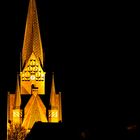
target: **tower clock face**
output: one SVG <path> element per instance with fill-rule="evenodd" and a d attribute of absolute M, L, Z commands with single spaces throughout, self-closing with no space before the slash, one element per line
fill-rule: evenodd
<path fill-rule="evenodd" d="M 35 75 L 31 75 L 30 78 L 31 80 L 35 80 Z"/>

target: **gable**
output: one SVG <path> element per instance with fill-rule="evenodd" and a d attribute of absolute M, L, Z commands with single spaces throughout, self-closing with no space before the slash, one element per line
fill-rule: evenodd
<path fill-rule="evenodd" d="M 35 85 L 33 86 L 38 87 L 38 94 L 45 94 L 45 73 L 42 68 L 38 59 L 35 55 L 36 54 L 32 53 L 24 68 L 22 72 L 20 72 L 20 78 L 21 94 L 31 94 L 32 85 Z"/>
<path fill-rule="evenodd" d="M 23 70 L 21 73 L 22 73 L 22 78 L 21 76 L 22 80 L 30 80 L 32 74 L 33 75 L 36 77 L 36 80 L 41 80 L 45 78 L 42 78 L 46 75 L 45 74 L 41 66 L 39 61 L 35 55 L 36 54 L 32 53 Z M 32 77 L 33 79 L 33 76 Z"/>
<path fill-rule="evenodd" d="M 43 72 L 43 70 L 40 64 L 40 63 L 39 59 L 35 56 L 34 52 L 33 52 L 27 62 L 22 72 L 36 70 L 37 71 L 38 70 L 42 72 Z"/>

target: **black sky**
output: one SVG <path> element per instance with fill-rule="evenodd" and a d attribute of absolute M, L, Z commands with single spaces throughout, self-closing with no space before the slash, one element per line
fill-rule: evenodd
<path fill-rule="evenodd" d="M 56 71 L 58 77 L 56 82 L 59 83 L 57 88 L 65 91 L 64 98 L 64 105 L 65 121 L 68 126 L 83 127 L 90 127 L 95 128 L 99 133 L 103 133 L 104 129 L 111 131 L 119 130 L 130 123 L 138 123 L 139 119 L 139 113 L 138 82 L 139 76 L 138 59 L 139 55 L 137 50 L 135 48 L 138 44 L 136 19 L 131 10 L 119 9 L 114 6 L 104 5 L 104 3 L 95 3 L 92 5 L 82 2 L 55 1 L 41 0 L 37 0 L 37 2 L 43 47 L 45 51 L 46 65 L 45 67 L 49 74 L 52 71 Z M 28 5 L 28 0 L 17 0 L 11 1 L 1 2 L 1 31 L 1 49 L 0 54 L 1 64 L 5 67 L 1 69 L 2 77 L 1 75 L 0 98 L 0 109 L 5 112 L 6 97 L 5 95 L 7 90 L 14 90 L 16 74 L 19 69 L 19 53 L 22 47 L 23 37 L 25 28 L 25 24 Z M 2 111 L 0 117 L 1 118 L 0 122 L 2 122 L 4 118 Z"/>

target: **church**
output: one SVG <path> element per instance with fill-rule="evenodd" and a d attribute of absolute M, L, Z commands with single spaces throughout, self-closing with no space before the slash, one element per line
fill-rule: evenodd
<path fill-rule="evenodd" d="M 49 103 L 47 106 L 46 100 L 42 100 L 45 96 L 45 92 L 46 84 L 45 82 L 47 77 L 44 68 L 44 54 L 42 44 L 40 31 L 39 24 L 37 9 L 35 0 L 29 0 L 28 12 L 27 15 L 25 31 L 22 51 L 21 53 L 20 68 L 20 72 L 17 73 L 17 83 L 15 93 L 8 92 L 7 105 L 7 126 L 9 129 L 9 124 L 16 124 L 20 125 L 26 129 L 28 131 L 30 131 L 36 122 L 54 123 L 58 123 L 62 122 L 62 109 L 61 92 L 56 92 L 55 85 L 55 74 L 53 71 L 52 74 L 51 89 L 49 99 Z"/>

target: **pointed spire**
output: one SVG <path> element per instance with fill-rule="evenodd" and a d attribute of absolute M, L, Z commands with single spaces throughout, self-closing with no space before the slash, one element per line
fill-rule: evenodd
<path fill-rule="evenodd" d="M 17 83 L 15 97 L 15 109 L 19 109 L 21 104 L 21 96 L 20 93 L 21 95 L 20 90 L 19 79 L 19 75 L 17 75 Z"/>
<path fill-rule="evenodd" d="M 26 25 L 25 33 L 24 38 L 24 40 L 22 52 L 22 68 L 26 62 L 29 58 L 32 53 L 34 52 L 34 53 L 38 59 L 39 59 L 42 66 L 43 66 L 43 52 L 41 39 L 39 25 L 37 13 L 37 10 L 35 0 L 30 0 L 28 10 Z"/>
<path fill-rule="evenodd" d="M 52 74 L 52 83 L 51 87 L 50 100 L 50 104 L 51 106 L 55 106 L 55 97 L 56 93 L 55 88 L 54 75 L 54 71 Z"/>

